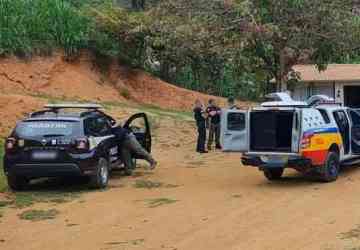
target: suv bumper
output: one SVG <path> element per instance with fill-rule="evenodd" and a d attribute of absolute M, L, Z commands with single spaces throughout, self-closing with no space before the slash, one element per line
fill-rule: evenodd
<path fill-rule="evenodd" d="M 25 176 L 31 178 L 47 177 L 74 176 L 78 176 L 82 175 L 80 168 L 75 164 L 65 164 L 45 163 L 40 164 L 16 164 L 9 168 L 7 174 L 10 175 L 21 176 Z"/>
<path fill-rule="evenodd" d="M 261 169 L 272 168 L 288 168 L 303 169 L 307 169 L 312 166 L 311 165 L 311 160 L 300 156 L 294 157 L 292 157 L 287 160 L 282 162 L 276 161 L 270 161 L 266 162 L 262 160 L 260 156 L 244 155 L 243 155 L 241 159 L 243 165 L 248 166 L 257 167 Z"/>
<path fill-rule="evenodd" d="M 98 159 L 94 153 L 87 153 L 85 154 L 72 155 L 72 159 L 65 162 L 58 161 L 50 162 L 31 162 L 23 161 L 15 156 L 4 156 L 4 171 L 6 175 L 23 176 L 29 178 L 53 177 L 72 176 L 83 176 L 94 175 Z"/>

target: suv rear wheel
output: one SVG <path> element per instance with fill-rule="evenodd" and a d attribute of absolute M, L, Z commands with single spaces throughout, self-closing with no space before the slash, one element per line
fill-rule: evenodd
<path fill-rule="evenodd" d="M 320 167 L 320 177 L 322 181 L 327 182 L 332 182 L 338 179 L 340 164 L 339 160 L 339 156 L 336 152 L 332 152 L 330 151 L 327 156 L 327 158 L 324 165 Z"/>
<path fill-rule="evenodd" d="M 271 168 L 269 169 L 264 169 L 264 176 L 269 180 L 276 180 L 281 179 L 282 175 L 284 171 L 284 168 Z"/>
<path fill-rule="evenodd" d="M 96 171 L 95 175 L 91 176 L 90 183 L 93 188 L 103 188 L 107 187 L 109 179 L 109 168 L 107 160 L 104 158 L 100 158 L 96 167 Z"/>
<path fill-rule="evenodd" d="M 19 191 L 24 190 L 26 186 L 27 186 L 29 182 L 26 178 L 18 176 L 8 176 L 7 178 L 8 184 L 11 189 L 15 191 Z"/>

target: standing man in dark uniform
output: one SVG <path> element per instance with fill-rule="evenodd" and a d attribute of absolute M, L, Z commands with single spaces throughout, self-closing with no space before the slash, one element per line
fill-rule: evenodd
<path fill-rule="evenodd" d="M 214 99 L 209 99 L 209 104 L 206 110 L 210 120 L 209 127 L 209 134 L 208 145 L 208 150 L 211 150 L 214 138 L 215 137 L 216 150 L 217 149 L 222 149 L 220 142 L 220 123 L 221 119 L 220 114 L 221 116 L 221 110 L 216 104 Z"/>
<path fill-rule="evenodd" d="M 206 134 L 206 122 L 207 114 L 204 109 L 204 107 L 200 100 L 196 100 L 195 102 L 194 115 L 198 131 L 197 147 L 196 150 L 199 153 L 209 153 L 205 150 Z"/>

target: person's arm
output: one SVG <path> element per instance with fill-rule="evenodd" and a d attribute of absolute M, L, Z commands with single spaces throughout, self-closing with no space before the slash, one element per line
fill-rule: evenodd
<path fill-rule="evenodd" d="M 205 119 L 207 119 L 209 115 L 208 114 L 207 112 L 202 110 L 201 112 L 201 116 Z"/>

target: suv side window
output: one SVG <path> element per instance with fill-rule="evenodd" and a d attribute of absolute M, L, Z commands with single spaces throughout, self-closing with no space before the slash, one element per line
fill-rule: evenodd
<path fill-rule="evenodd" d="M 107 119 L 105 118 L 107 117 L 100 116 L 96 116 L 98 117 L 93 117 L 85 119 L 84 122 L 85 135 L 96 136 L 102 136 L 111 135 L 111 129 Z"/>

